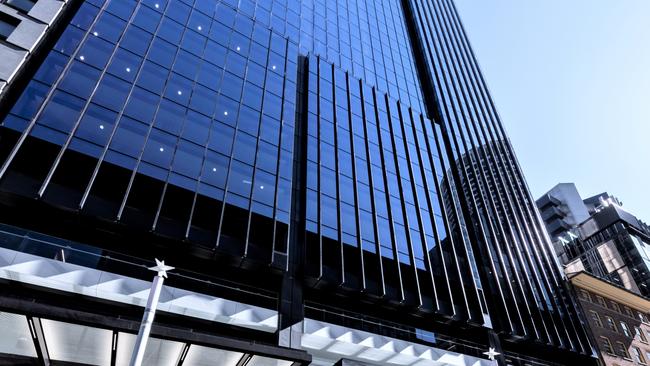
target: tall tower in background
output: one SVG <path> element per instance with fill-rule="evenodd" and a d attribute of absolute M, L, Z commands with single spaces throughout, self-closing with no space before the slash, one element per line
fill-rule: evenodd
<path fill-rule="evenodd" d="M 596 362 L 579 314 L 570 298 L 546 233 L 451 0 L 238 0 L 69 0 L 64 8 L 52 10 L 59 20 L 46 30 L 11 75 L 0 96 L 0 265 L 0 287 L 13 290 L 0 293 L 0 323 L 16 331 L 0 349 L 0 357 L 19 361 L 50 360 L 83 364 L 120 364 L 133 343 L 133 330 L 149 276 L 144 269 L 155 254 L 178 269 L 168 279 L 148 352 L 151 362 L 189 365 L 218 360 L 223 364 L 320 364 L 488 365 L 495 355 L 499 364 L 522 365 L 590 364 Z M 2 45 L 13 50 L 22 22 L 51 0 L 0 1 Z M 55 339 L 73 339 L 84 331 L 90 352 L 72 352 L 73 345 Z"/>

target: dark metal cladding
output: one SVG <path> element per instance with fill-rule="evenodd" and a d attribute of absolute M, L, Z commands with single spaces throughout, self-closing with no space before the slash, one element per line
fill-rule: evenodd
<path fill-rule="evenodd" d="M 538 339 L 543 342 L 589 354 L 592 348 L 576 313 L 575 305 L 566 292 L 563 275 L 555 264 L 548 237 L 543 228 L 509 142 L 474 57 L 453 2 L 446 0 L 426 0 L 422 1 L 403 1 L 403 6 L 416 25 L 411 29 L 413 48 L 425 58 L 418 64 L 421 80 L 424 84 L 426 109 L 441 126 L 443 140 L 450 156 L 451 169 L 448 173 L 455 182 L 468 225 L 471 230 L 477 252 L 486 254 L 478 257 L 479 265 L 498 277 L 486 280 L 489 285 L 491 307 L 498 312 L 495 328 L 513 335 Z"/>

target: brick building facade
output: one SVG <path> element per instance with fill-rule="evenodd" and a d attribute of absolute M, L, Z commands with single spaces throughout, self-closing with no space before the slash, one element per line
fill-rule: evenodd
<path fill-rule="evenodd" d="M 588 325 L 593 335 L 599 356 L 604 365 L 611 366 L 646 365 L 650 364 L 650 320 L 648 314 L 650 310 L 650 300 L 606 281 L 597 278 L 585 272 L 580 272 L 569 276 L 574 286 L 579 302 L 588 321 Z"/>

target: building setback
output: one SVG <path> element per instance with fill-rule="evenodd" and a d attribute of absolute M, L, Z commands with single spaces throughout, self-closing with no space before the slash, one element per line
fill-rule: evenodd
<path fill-rule="evenodd" d="M 622 208 L 622 203 L 615 197 L 605 192 L 582 200 L 573 183 L 564 183 L 556 186 L 536 201 L 550 234 L 554 236 L 554 245 L 560 261 L 568 275 L 584 271 L 638 294 L 649 297 L 650 291 L 650 227 L 632 214 Z"/>
<path fill-rule="evenodd" d="M 49 364 L 123 364 L 131 351 L 152 273 L 146 270 L 155 256 L 178 268 L 168 275 L 145 360 L 153 364 L 289 365 L 293 364 L 344 365 L 489 365 L 523 365 L 596 364 L 593 347 L 550 242 L 451 0 L 303 0 L 141 0 L 70 0 L 56 14 L 58 19 L 24 62 L 15 67 L 0 96 L 0 322 L 9 335 L 0 337 L 0 360 Z M 0 8 L 4 47 L 44 0 L 4 1 L 17 15 Z"/>

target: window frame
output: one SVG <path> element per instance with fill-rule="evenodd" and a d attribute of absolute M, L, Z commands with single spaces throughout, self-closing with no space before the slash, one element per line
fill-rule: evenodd
<path fill-rule="evenodd" d="M 646 335 L 643 330 L 638 326 L 634 326 L 635 334 L 635 336 L 638 336 L 639 340 L 643 343 L 648 343 L 648 340 Z"/>
<path fill-rule="evenodd" d="M 622 321 L 619 321 L 619 324 L 623 334 L 627 337 L 629 338 L 633 338 L 634 337 L 629 326 L 626 322 Z"/>
<path fill-rule="evenodd" d="M 617 351 L 623 351 L 623 353 L 618 352 L 615 354 L 625 359 L 631 360 L 631 358 L 630 354 L 627 349 L 624 343 L 620 341 L 616 341 Z"/>
<path fill-rule="evenodd" d="M 615 351 L 611 342 L 608 338 L 604 336 L 600 336 L 601 344 L 603 347 L 602 351 L 607 354 L 610 355 L 616 356 L 616 355 Z M 601 342 L 604 341 L 606 342 Z"/>
<path fill-rule="evenodd" d="M 609 329 L 617 333 L 619 333 L 616 323 L 612 317 L 605 315 L 606 322 L 608 326 Z"/>
<path fill-rule="evenodd" d="M 600 316 L 597 311 L 591 310 L 590 309 L 591 318 L 595 323 L 597 326 L 602 328 L 604 327 Z"/>
<path fill-rule="evenodd" d="M 632 346 L 631 349 L 632 347 L 634 358 L 633 356 L 634 361 L 642 365 L 646 365 L 647 363 L 645 358 L 640 348 L 636 346 Z"/>

